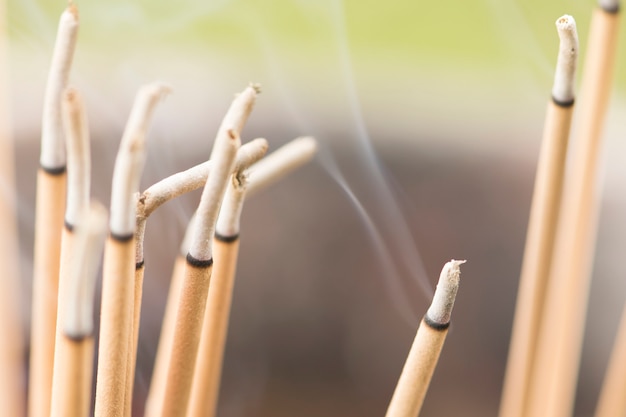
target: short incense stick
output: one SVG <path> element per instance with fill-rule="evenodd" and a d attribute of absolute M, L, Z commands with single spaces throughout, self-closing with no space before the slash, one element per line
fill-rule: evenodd
<path fill-rule="evenodd" d="M 59 324 L 62 336 L 56 346 L 55 354 L 63 365 L 54 372 L 51 409 L 51 417 L 84 417 L 90 414 L 94 340 L 93 329 L 93 311 L 96 279 L 107 230 L 107 211 L 102 205 L 94 203 L 80 215 L 74 231 L 76 243 L 76 256 L 67 280 L 68 293 L 65 298 L 66 304 L 64 310 L 59 312 Z"/>
<path fill-rule="evenodd" d="M 2 181 L 2 192 L 0 196 L 0 229 L 3 233 L 0 237 L 0 334 L 4 335 L 0 348 L 0 404 L 5 415 L 24 416 L 24 386 L 25 380 L 23 376 L 24 356 L 24 333 L 22 329 L 21 296 L 19 269 L 19 254 L 17 224 L 17 193 L 15 189 L 14 148 L 10 124 L 9 85 L 8 78 L 6 24 L 6 5 L 4 0 L 0 0 L 0 181 Z"/>
<path fill-rule="evenodd" d="M 519 287 L 507 366 L 500 409 L 500 417 L 521 417 L 525 415 L 529 386 L 534 359 L 540 321 L 551 262 L 562 190 L 567 147 L 574 105 L 574 90 L 576 66 L 578 53 L 578 38 L 574 19 L 567 15 L 559 18 L 556 23 L 557 29 L 560 39 L 560 45 L 551 99 L 548 105 L 540 155 L 538 164 Z"/>
<path fill-rule="evenodd" d="M 171 357 L 168 368 L 161 417 L 180 417 L 186 415 L 207 297 L 213 262 L 213 254 L 212 241 L 215 228 L 215 223 L 226 187 L 235 163 L 236 152 L 240 145 L 239 133 L 253 106 L 257 92 L 255 88 L 249 87 L 234 100 L 218 131 L 211 155 L 212 165 L 211 174 L 204 188 L 196 216 L 196 228 L 186 260 L 185 271 L 177 313 Z"/>
<path fill-rule="evenodd" d="M 466 261 L 451 260 L 443 267 L 431 306 L 421 322 L 386 414 L 386 417 L 417 417 L 421 409 L 425 396 L 444 344 L 450 322 L 450 318 L 459 285 L 460 275 L 460 265 Z"/>
<path fill-rule="evenodd" d="M 602 1 L 593 14 L 583 75 L 580 105 L 580 116 L 571 167 L 565 186 L 549 282 L 546 295 L 546 305 L 542 320 L 531 386 L 529 416 L 565 417 L 571 415 L 577 380 L 587 304 L 597 224 L 597 185 L 603 124 L 611 90 L 619 22 L 619 1 Z"/>
<path fill-rule="evenodd" d="M 49 417 L 50 411 L 51 391 L 57 312 L 57 295 L 60 260 L 61 234 L 65 205 L 66 181 L 66 167 L 65 144 L 61 112 L 61 100 L 62 94 L 67 85 L 78 32 L 78 13 L 75 5 L 71 4 L 61 16 L 44 98 L 42 125 L 40 168 L 38 172 L 35 223 L 35 240 L 30 367 L 29 398 L 29 417 Z"/>
<path fill-rule="evenodd" d="M 607 368 L 595 415 L 595 417 L 610 417 L 626 415 L 626 311 L 626 306 L 623 311 L 618 333 L 614 344 L 612 353 Z"/>
<path fill-rule="evenodd" d="M 190 221 L 182 248 L 184 253 L 177 258 L 170 286 L 155 363 L 146 406 L 146 417 L 156 417 L 160 416 L 166 373 L 164 369 L 170 356 L 173 334 L 173 325 L 178 304 L 178 299 L 180 292 L 182 269 L 180 265 L 185 263 L 185 256 L 189 248 L 189 242 L 193 225 Z M 302 137 L 294 140 L 283 146 L 251 167 L 249 177 L 246 195 L 250 195 L 252 191 L 258 191 L 273 184 L 273 183 L 310 160 L 317 150 L 317 144 L 314 138 L 308 137 Z M 243 149 L 247 144 L 242 146 Z"/>
<path fill-rule="evenodd" d="M 98 368 L 97 372 L 95 417 L 123 417 L 126 385 L 128 351 L 131 337 L 133 314 L 133 288 L 135 264 L 135 247 L 134 243 L 136 196 L 145 161 L 145 144 L 149 122 L 157 103 L 168 90 L 164 85 L 156 83 L 141 88 L 138 93 L 121 142 L 114 168 L 111 199 L 110 233 L 106 243 L 103 273 L 102 302 Z"/>
<path fill-rule="evenodd" d="M 125 415 L 130 417 L 132 405 L 132 395 L 137 355 L 143 284 L 145 265 L 143 253 L 143 246 L 147 217 L 162 204 L 185 193 L 199 188 L 204 185 L 209 174 L 211 163 L 208 161 L 197 166 L 166 178 L 150 187 L 140 195 L 137 205 L 137 225 L 135 233 L 135 243 L 136 247 L 135 258 L 136 265 L 135 269 L 134 310 L 132 343 L 129 352 L 129 377 L 126 381 L 127 385 Z M 239 166 L 247 166 L 261 158 L 266 153 L 268 146 L 266 139 L 258 138 L 240 147 L 236 155 L 235 170 Z"/>
<path fill-rule="evenodd" d="M 69 88 L 64 95 L 62 104 L 64 128 L 67 148 L 67 200 L 64 225 L 62 233 L 60 267 L 58 279 L 58 305 L 56 329 L 55 346 L 61 346 L 65 337 L 62 324 L 64 319 L 69 297 L 73 290 L 70 283 L 71 276 L 74 272 L 75 264 L 79 261 L 78 254 L 79 248 L 76 242 L 77 236 L 73 228 L 78 224 L 81 214 L 87 210 L 89 205 L 90 185 L 90 155 L 89 136 L 85 111 L 82 101 L 77 91 Z M 55 348 L 54 355 L 54 374 L 62 374 L 66 368 L 64 361 L 64 355 L 59 349 Z M 64 383 L 57 376 L 53 376 L 52 387 L 52 392 L 60 393 L 65 387 L 55 387 L 54 384 Z M 52 402 L 56 401 L 52 397 Z"/>
<path fill-rule="evenodd" d="M 241 166 L 233 175 L 225 196 L 223 204 L 218 218 L 214 239 L 214 257 L 216 261 L 210 284 L 200 343 L 194 376 L 189 408 L 187 417 L 212 417 L 216 414 L 224 350 L 226 340 L 239 246 L 240 220 L 247 184 L 247 180 L 244 171 L 248 166 Z"/>

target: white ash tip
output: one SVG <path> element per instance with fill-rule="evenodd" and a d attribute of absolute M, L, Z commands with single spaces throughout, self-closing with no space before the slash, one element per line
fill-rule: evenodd
<path fill-rule="evenodd" d="M 460 266 L 466 262 L 465 260 L 451 260 L 445 264 L 441 272 L 439 280 L 432 303 L 426 314 L 427 318 L 432 322 L 439 325 L 446 325 L 450 322 L 450 318 L 458 289 L 460 280 Z"/>
<path fill-rule="evenodd" d="M 618 0 L 599 0 L 598 5 L 605 11 L 609 13 L 617 13 L 620 9 L 620 1 Z"/>
<path fill-rule="evenodd" d="M 562 15 L 556 22 L 556 26 L 560 40 L 559 50 L 552 93 L 553 99 L 559 103 L 569 105 L 573 103 L 575 95 L 575 79 L 579 48 L 579 43 L 575 19 L 569 15 Z"/>
<path fill-rule="evenodd" d="M 249 88 L 253 89 L 256 95 L 261 94 L 262 90 L 261 88 L 261 84 L 259 83 L 250 82 L 249 84 Z"/>

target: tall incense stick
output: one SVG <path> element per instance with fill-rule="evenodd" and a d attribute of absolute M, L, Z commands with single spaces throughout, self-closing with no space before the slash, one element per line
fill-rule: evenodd
<path fill-rule="evenodd" d="M 603 125 L 611 89 L 619 23 L 619 1 L 602 1 L 594 13 L 591 25 L 585 62 L 579 110 L 580 120 L 577 129 L 571 168 L 565 185 L 555 246 L 554 255 L 546 297 L 546 308 L 543 315 L 533 376 L 529 416 L 565 417 L 571 415 L 578 373 L 586 311 L 597 224 L 597 185 Z"/>
<path fill-rule="evenodd" d="M 103 277 L 102 304 L 98 368 L 97 373 L 95 417 L 123 417 L 126 385 L 128 351 L 131 338 L 132 324 L 133 288 L 135 264 L 135 247 L 134 243 L 136 196 L 145 161 L 145 144 L 149 121 L 159 100 L 168 90 L 164 85 L 155 83 L 141 88 L 137 96 L 121 142 L 114 169 L 111 200 L 110 234 L 106 242 Z"/>
<path fill-rule="evenodd" d="M 0 0 L 0 180 L 2 184 L 2 193 L 0 197 L 0 229 L 2 233 L 0 241 L 0 334 L 5 335 L 0 346 L 0 410 L 7 415 L 24 416 L 24 387 L 25 381 L 23 376 L 24 356 L 24 337 L 22 328 L 21 299 L 19 268 L 19 256 L 17 222 L 17 194 L 15 188 L 14 157 L 14 149 L 10 123 L 9 87 L 7 58 L 6 15 L 6 5 L 4 0 Z"/>
<path fill-rule="evenodd" d="M 45 93 L 43 110 L 40 167 L 38 172 L 35 223 L 35 241 L 32 316 L 29 397 L 29 417 L 49 417 L 50 411 L 57 305 L 58 278 L 60 262 L 61 235 L 65 205 L 66 181 L 66 167 L 65 144 L 61 113 L 61 96 L 67 84 L 78 32 L 78 13 L 75 5 L 71 4 L 61 16 Z"/>
<path fill-rule="evenodd" d="M 93 349 L 94 345 L 93 324 L 93 311 L 96 279 L 107 230 L 107 212 L 103 205 L 92 203 L 79 217 L 75 224 L 76 256 L 71 268 L 68 279 L 68 292 L 65 298 L 67 304 L 63 310 L 58 312 L 62 336 L 56 346 L 56 356 L 63 365 L 54 371 L 51 417 L 83 417 L 88 415 L 91 403 L 91 394 L 93 367 Z"/>
<path fill-rule="evenodd" d="M 439 280 L 432 303 L 421 322 L 386 414 L 386 417 L 417 417 L 420 411 L 429 385 L 440 355 L 448 330 L 451 315 L 459 285 L 460 275 L 460 265 L 465 262 L 452 260 L 444 265 Z"/>
<path fill-rule="evenodd" d="M 162 417 L 180 417 L 186 414 L 199 342 L 213 262 L 213 254 L 212 241 L 215 228 L 215 223 L 226 187 L 235 163 L 236 152 L 240 145 L 239 133 L 252 108 L 257 92 L 255 88 L 249 87 L 234 100 L 218 131 L 211 155 L 213 165 L 211 174 L 206 183 L 196 215 L 196 228 L 188 255 L 178 308 L 171 356 L 167 374 L 162 413 Z"/>
<path fill-rule="evenodd" d="M 550 268 L 556 231 L 558 212 L 561 198 L 567 147 L 574 105 L 574 95 L 575 75 L 578 52 L 578 40 L 575 22 L 571 16 L 563 16 L 556 21 L 557 30 L 560 38 L 560 45 L 551 100 L 548 106 L 534 190 L 516 306 L 515 316 L 500 410 L 500 417 L 524 417 L 539 328 L 539 323 L 544 305 L 545 292 Z"/>
<path fill-rule="evenodd" d="M 609 417 L 626 415 L 626 384 L 626 306 L 623 311 L 621 320 L 618 332 L 607 368 L 606 373 L 595 414 L 595 417 Z"/>

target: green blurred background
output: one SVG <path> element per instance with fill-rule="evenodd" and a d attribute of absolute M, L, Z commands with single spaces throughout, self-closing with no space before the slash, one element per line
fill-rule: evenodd
<path fill-rule="evenodd" d="M 143 187 L 207 158 L 215 130 L 234 93 L 251 81 L 260 83 L 263 90 L 243 138 L 266 137 L 272 149 L 299 135 L 316 135 L 321 146 L 318 160 L 248 203 L 244 218 L 242 247 L 221 395 L 219 416 L 383 416 L 415 331 L 441 267 L 450 258 L 467 258 L 451 331 L 422 415 L 495 416 L 504 368 L 535 167 L 558 44 L 554 21 L 565 12 L 577 19 L 583 57 L 593 1 L 479 0 L 470 2 L 281 0 L 271 1 L 113 1 L 76 1 L 82 23 L 71 81 L 84 94 L 93 137 L 93 196 L 107 203 L 114 156 L 132 98 L 140 85 L 160 78 L 175 88 L 156 113 Z M 603 206 L 576 416 L 591 416 L 624 299 L 624 276 L 618 264 L 626 241 L 624 214 L 626 110 L 626 31 L 622 31 L 614 92 L 606 129 Z M 8 1 L 12 119 L 17 145 L 20 220 L 23 256 L 25 327 L 29 312 L 34 192 L 43 92 L 58 20 L 64 1 Z M 142 414 L 171 266 L 187 221 L 198 201 L 196 194 L 164 206 L 148 224 L 147 271 L 134 415 Z M 368 228 L 363 211 L 375 225 Z"/>

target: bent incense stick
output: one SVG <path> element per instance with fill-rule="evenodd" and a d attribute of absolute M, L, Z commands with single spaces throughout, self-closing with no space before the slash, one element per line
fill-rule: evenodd
<path fill-rule="evenodd" d="M 170 200 L 185 193 L 199 188 L 204 185 L 209 174 L 211 163 L 209 161 L 185 171 L 178 173 L 166 178 L 150 187 L 140 195 L 137 205 L 137 224 L 135 235 L 136 254 L 135 259 L 136 264 L 135 271 L 134 312 L 132 341 L 129 353 L 129 375 L 127 379 L 126 408 L 125 415 L 130 416 L 132 404 L 132 398 L 139 332 L 145 264 L 143 254 L 143 244 L 147 219 L 149 215 L 161 205 Z M 240 167 L 247 166 L 257 161 L 266 153 L 268 146 L 266 139 L 258 138 L 238 148 L 235 164 L 235 171 Z"/>
<path fill-rule="evenodd" d="M 124 412 L 128 353 L 131 338 L 132 324 L 133 287 L 135 247 L 134 243 L 136 196 L 145 161 L 145 144 L 148 126 L 156 105 L 169 89 L 162 84 L 154 83 L 141 88 L 137 95 L 121 142 L 114 169 L 111 199 L 110 233 L 106 243 L 103 273 L 102 302 L 98 368 L 97 372 L 95 417 L 122 417 Z"/>
<path fill-rule="evenodd" d="M 9 84 L 8 79 L 6 23 L 6 1 L 0 0 L 0 180 L 3 188 L 0 197 L 0 229 L 2 233 L 0 240 L 0 334 L 5 335 L 0 347 L 0 405 L 2 412 L 8 415 L 24 416 L 24 386 L 25 379 L 23 375 L 24 357 L 24 332 L 22 328 L 21 299 L 19 267 L 19 254 L 17 218 L 17 193 L 15 189 L 14 148 L 10 125 Z"/>
<path fill-rule="evenodd" d="M 77 8 L 71 3 L 61 16 L 45 92 L 43 110 L 40 167 L 37 178 L 37 189 L 35 223 L 35 241 L 32 316 L 29 398 L 29 417 L 48 417 L 50 413 L 51 390 L 54 354 L 55 332 L 57 317 L 57 296 L 60 261 L 61 235 L 65 204 L 66 182 L 66 161 L 61 104 L 61 96 L 67 85 L 77 37 L 79 23 Z"/>
<path fill-rule="evenodd" d="M 519 417 L 524 416 L 535 353 L 541 315 L 544 305 L 545 294 L 556 232 L 558 213 L 561 198 L 567 147 L 574 105 L 575 76 L 578 52 L 578 40 L 575 21 L 571 16 L 561 16 L 556 23 L 560 44 L 551 99 L 548 105 L 537 171 L 520 280 L 506 372 L 500 409 L 500 417 Z"/>
<path fill-rule="evenodd" d="M 549 283 L 546 295 L 546 307 L 543 315 L 533 376 L 529 415 L 547 415 L 555 417 L 567 417 L 572 411 L 580 358 L 597 224 L 597 185 L 603 124 L 611 89 L 619 23 L 619 1 L 601 1 L 593 14 L 584 69 L 579 110 L 580 117 L 575 138 L 571 169 L 565 185 Z"/>
<path fill-rule="evenodd" d="M 386 417 L 417 417 L 420 411 L 429 385 L 440 355 L 448 330 L 451 315 L 459 285 L 460 275 L 460 267 L 465 261 L 452 260 L 445 264 L 442 270 L 432 303 L 420 324 L 415 338 L 387 411 Z"/>
<path fill-rule="evenodd" d="M 191 246 L 187 255 L 183 282 L 178 307 L 170 360 L 167 373 L 161 417 L 173 417 L 184 416 L 187 410 L 200 335 L 213 263 L 213 254 L 212 241 L 215 228 L 215 223 L 226 187 L 235 163 L 236 152 L 240 145 L 239 132 L 248 116 L 254 103 L 258 90 L 251 86 L 235 98 L 218 131 L 210 158 L 213 164 L 211 174 L 206 183 L 196 215 L 196 229 L 192 237 Z"/>
<path fill-rule="evenodd" d="M 51 417 L 83 417 L 90 414 L 94 340 L 93 329 L 93 309 L 97 274 L 107 230 L 107 211 L 101 204 L 92 203 L 79 217 L 75 224 L 76 256 L 67 280 L 68 291 L 65 300 L 67 305 L 59 315 L 59 325 L 62 335 L 56 346 L 56 354 L 63 366 L 55 369 L 51 410 Z"/>

